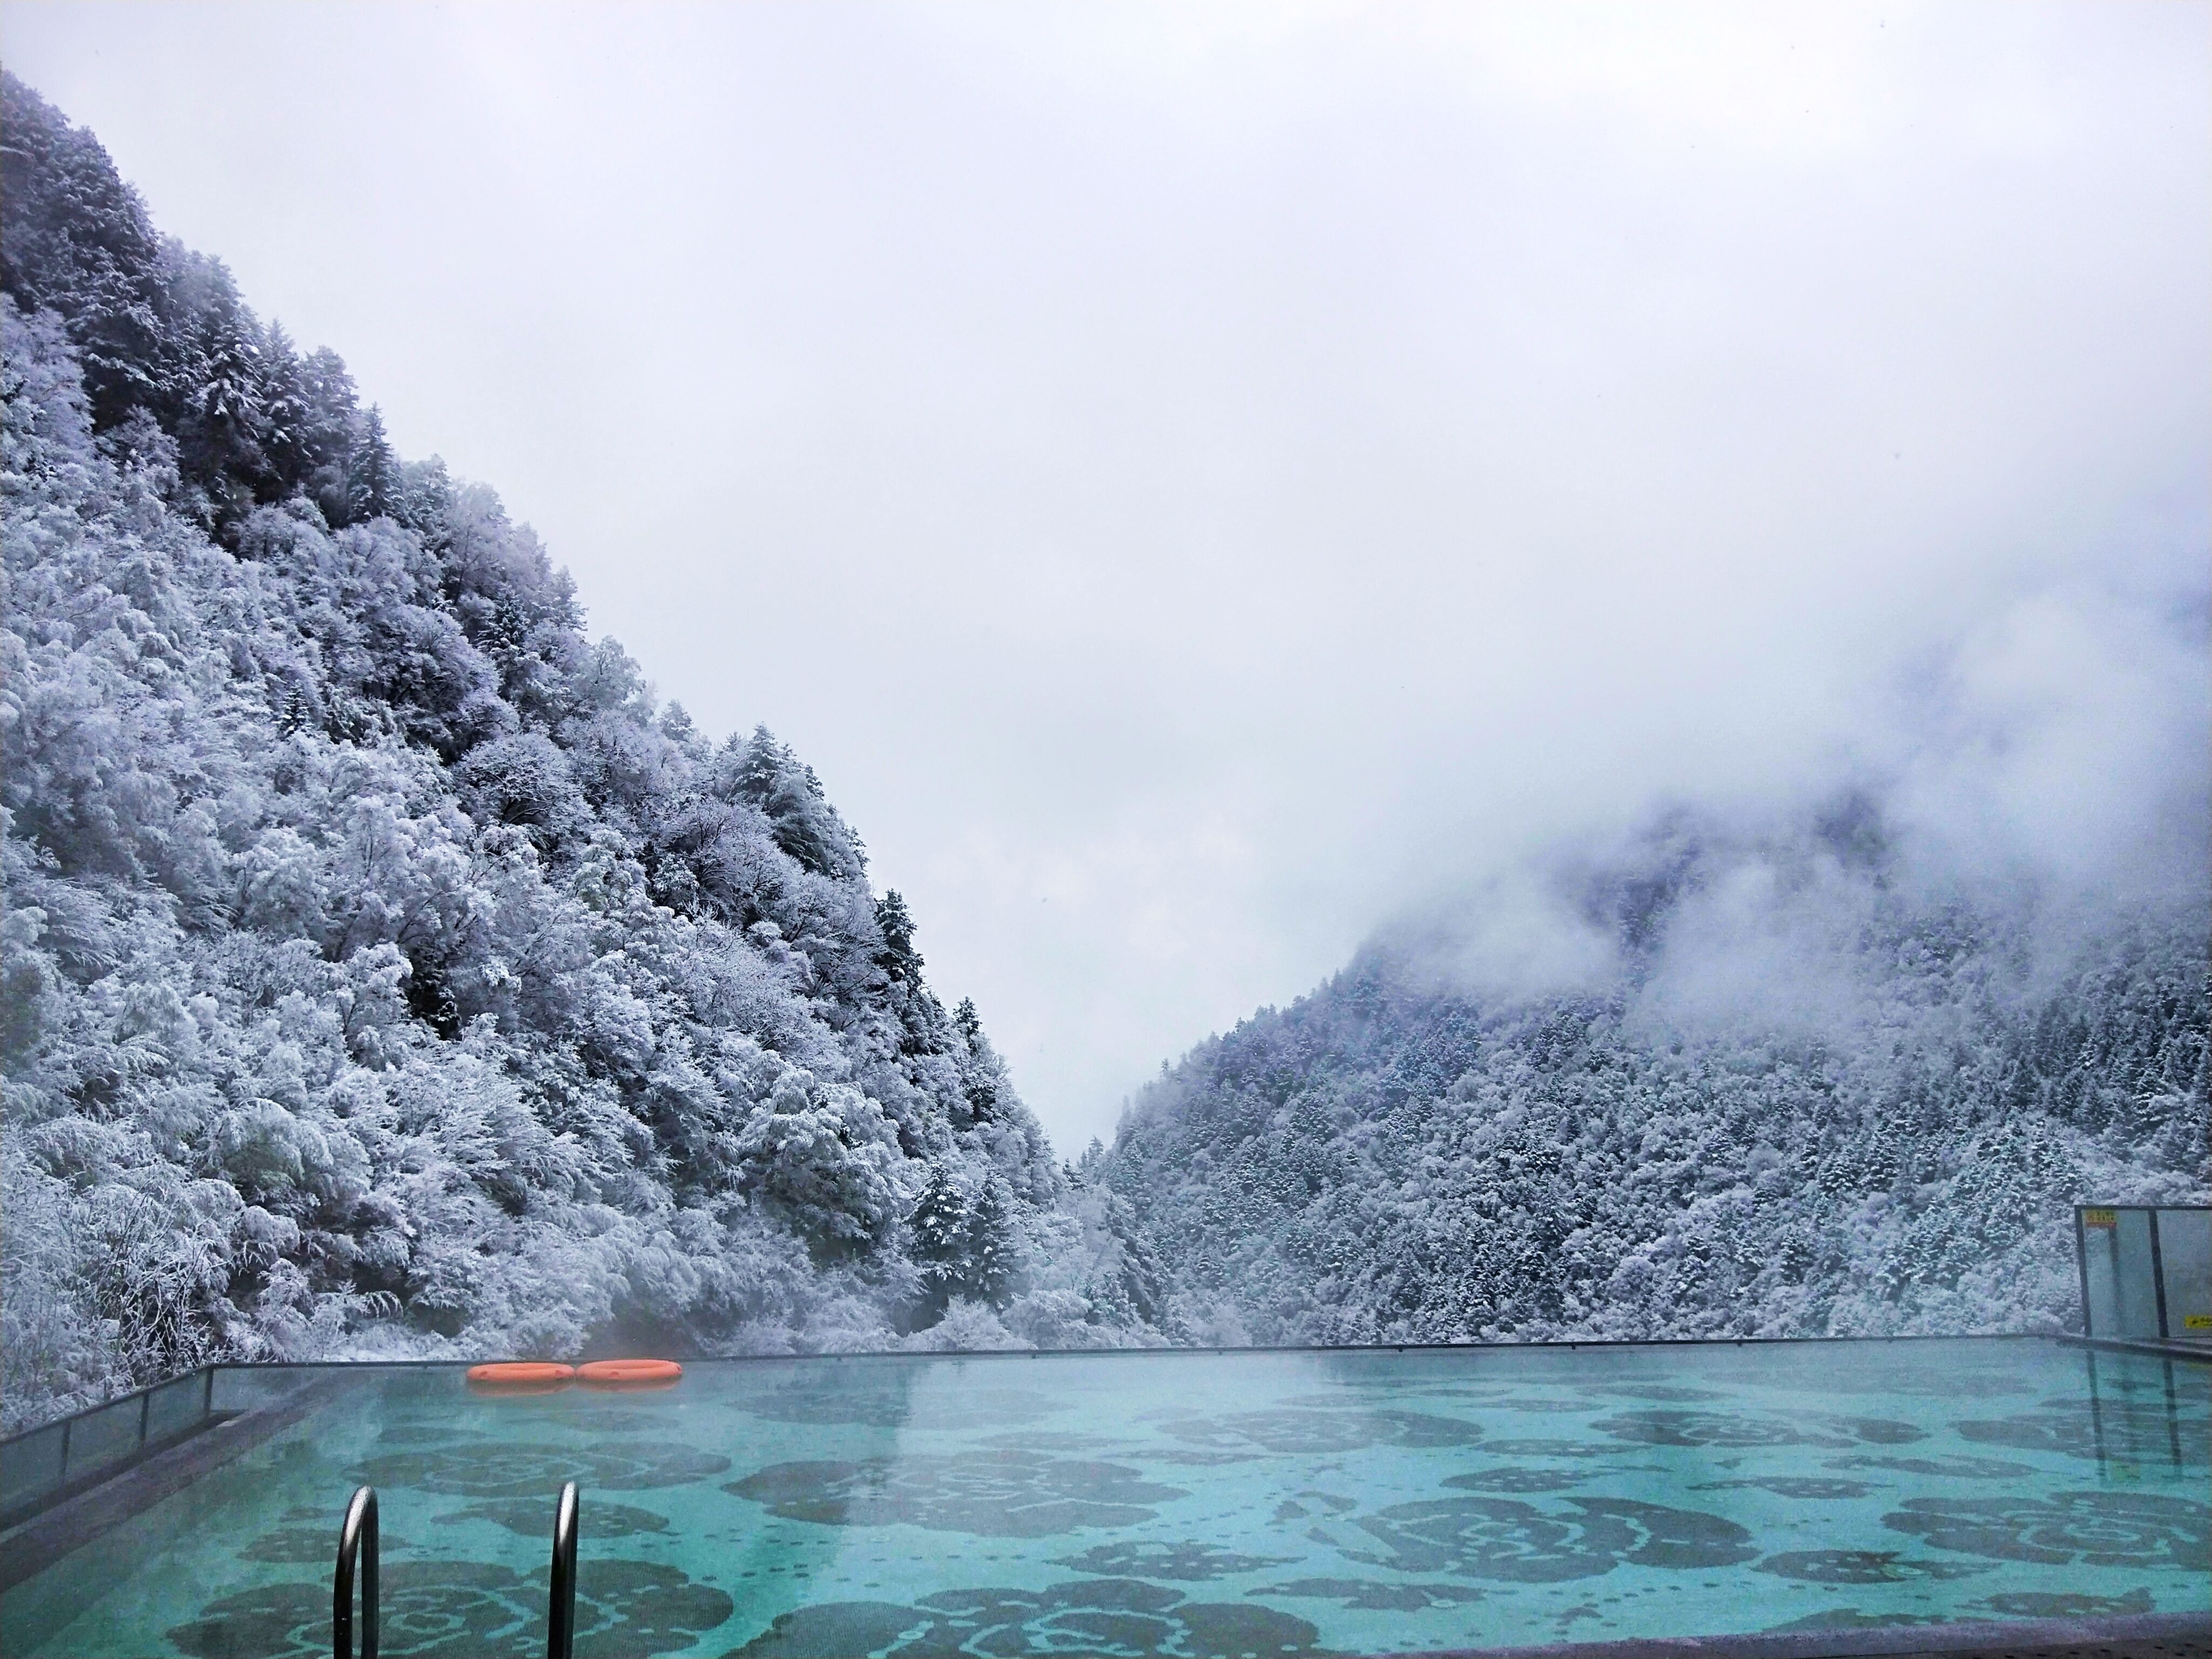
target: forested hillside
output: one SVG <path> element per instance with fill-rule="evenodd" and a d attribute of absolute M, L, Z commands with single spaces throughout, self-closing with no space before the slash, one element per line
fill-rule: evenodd
<path fill-rule="evenodd" d="M 1272 1343 L 1837 1334 L 2069 1328 L 2078 1303 L 2069 1206 L 2079 1200 L 2206 1201 L 2207 911 L 2200 883 L 2153 898 L 2087 904 L 1938 878 L 1928 858 L 1863 796 L 1750 837 L 1678 814 L 1598 861 L 1549 867 L 1541 878 L 1550 923 L 1585 946 L 1564 986 L 1517 990 L 1471 957 L 1492 893 L 1462 915 L 1385 939 L 1315 994 L 1206 1042 L 1137 1097 L 1112 1149 L 1095 1149 L 1083 1167 L 1129 1200 L 1170 1279 L 1173 1316 L 1206 1340 Z"/>
<path fill-rule="evenodd" d="M 614 641 L 588 639 L 572 584 L 489 489 L 397 456 L 332 352 L 303 352 L 246 307 L 222 264 L 161 238 L 97 142 L 9 77 L 4 100 L 4 428 L 0 430 L 5 574 L 0 720 L 4 746 L 3 1400 L 10 1428 L 204 1360 L 374 1353 L 570 1356 L 610 1343 L 687 1351 L 1127 1340 L 1152 1293 L 1104 1194 L 1069 1183 L 967 1004 L 948 1013 L 929 990 L 900 896 L 872 893 L 864 850 L 808 767 L 764 729 L 715 740 L 654 692 Z"/>

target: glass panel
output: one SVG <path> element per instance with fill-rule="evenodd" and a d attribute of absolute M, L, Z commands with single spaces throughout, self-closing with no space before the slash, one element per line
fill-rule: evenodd
<path fill-rule="evenodd" d="M 2118 1211 L 2111 1208 L 2089 1208 L 2076 1212 L 2082 1255 L 2084 1288 L 2087 1298 L 2085 1334 L 2092 1336 L 2108 1337 L 2118 1334 L 2120 1322 L 2118 1286 Z"/>
<path fill-rule="evenodd" d="M 2118 1318 L 2114 1334 L 2128 1337 L 2157 1338 L 2161 1335 L 2150 1232 L 2151 1217 L 2148 1209 L 2122 1209 L 2118 1212 Z"/>
<path fill-rule="evenodd" d="M 2150 1211 L 2142 1208 L 2089 1208 L 2081 1212 L 2089 1299 L 2090 1335 L 2108 1338 L 2159 1338 L 2160 1331 L 2150 1235 Z"/>
<path fill-rule="evenodd" d="M 141 1403 L 135 1395 L 76 1418 L 70 1425 L 67 1477 L 73 1480 L 105 1464 L 131 1455 L 140 1445 Z"/>
<path fill-rule="evenodd" d="M 56 1424 L 0 1445 L 0 1513 L 11 1512 L 27 1500 L 59 1484 L 63 1477 L 64 1431 L 61 1425 Z"/>
<path fill-rule="evenodd" d="M 219 1366 L 215 1373 L 211 1410 L 222 1413 L 237 1413 L 286 1404 L 319 1378 L 343 1374 L 343 1368 L 302 1366 Z"/>
<path fill-rule="evenodd" d="M 197 1425 L 202 1418 L 205 1386 L 204 1378 L 198 1373 L 175 1379 L 154 1389 L 149 1396 L 147 1435 L 149 1441 L 157 1440 L 185 1431 Z"/>
<path fill-rule="evenodd" d="M 2169 1336 L 2212 1341 L 2212 1208 L 2164 1208 L 2158 1212 L 2160 1251 Z"/>

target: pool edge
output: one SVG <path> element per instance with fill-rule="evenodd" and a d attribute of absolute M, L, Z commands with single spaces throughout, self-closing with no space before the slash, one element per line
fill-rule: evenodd
<path fill-rule="evenodd" d="M 1631 1638 L 1615 1641 L 1427 1650 L 1407 1659 L 1890 1659 L 1893 1656 L 2002 1652 L 2017 1655 L 2040 1650 L 2095 1649 L 2107 1651 L 2122 1644 L 2197 1640 L 2212 1647 L 2212 1611 L 2181 1613 L 2136 1613 L 2069 1620 L 1995 1620 L 1699 1637 Z"/>

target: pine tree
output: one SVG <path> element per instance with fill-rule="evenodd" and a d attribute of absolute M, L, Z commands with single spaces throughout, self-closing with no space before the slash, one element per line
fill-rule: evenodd
<path fill-rule="evenodd" d="M 923 962 L 913 944 L 914 923 L 901 894 L 890 890 L 875 906 L 875 919 L 884 942 L 874 960 L 893 986 L 915 984 L 921 980 Z"/>
<path fill-rule="evenodd" d="M 214 502 L 217 524 L 233 527 L 274 479 L 264 445 L 268 420 L 258 325 L 241 303 L 229 271 L 218 261 L 185 254 L 177 260 L 173 288 L 179 316 L 179 356 L 170 380 L 169 398 L 178 411 L 175 428 L 182 470 Z"/>
<path fill-rule="evenodd" d="M 348 522 L 359 523 L 392 515 L 398 502 L 400 481 L 398 464 L 388 441 L 380 407 L 373 404 L 355 419 L 349 447 L 346 515 Z"/>
<path fill-rule="evenodd" d="M 1017 1250 L 1012 1199 L 1002 1179 L 994 1175 L 986 1182 L 970 1212 L 968 1221 L 963 1287 L 971 1295 L 995 1307 L 1004 1308 L 1009 1299 L 1016 1273 Z"/>
<path fill-rule="evenodd" d="M 260 348 L 263 420 L 262 445 L 271 485 L 270 499 L 283 499 L 301 488 L 310 470 L 309 407 L 303 367 L 292 342 L 280 324 L 271 323 Z"/>
<path fill-rule="evenodd" d="M 763 725 L 741 744 L 732 744 L 722 787 L 730 797 L 753 804 L 769 819 L 778 846 L 810 872 L 839 879 L 850 879 L 864 872 L 866 863 L 859 842 L 827 800 L 817 775 Z"/>
<path fill-rule="evenodd" d="M 921 1288 L 921 1323 L 926 1326 L 941 1318 L 952 1296 L 963 1289 L 971 1208 L 945 1166 L 933 1165 L 928 1182 L 908 1220 L 909 1255 L 919 1267 Z"/>
<path fill-rule="evenodd" d="M 299 364 L 303 404 L 301 440 L 305 459 L 301 487 L 335 528 L 352 523 L 352 461 L 355 432 L 360 416 L 355 385 L 341 358 L 325 347 L 310 354 Z"/>
<path fill-rule="evenodd" d="M 50 307 L 60 315 L 77 352 L 96 430 L 112 428 L 138 408 L 173 417 L 166 394 L 174 378 L 175 354 L 163 249 L 137 191 L 120 179 L 104 149 L 89 131 L 72 127 L 60 113 L 14 76 L 0 70 L 0 127 L 9 152 L 0 195 L 0 283 L 27 313 Z"/>

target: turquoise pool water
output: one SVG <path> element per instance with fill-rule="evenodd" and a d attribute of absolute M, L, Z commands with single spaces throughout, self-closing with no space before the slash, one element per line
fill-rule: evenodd
<path fill-rule="evenodd" d="M 672 1391 L 481 1399 L 446 1368 L 222 1375 L 217 1401 L 311 1385 L 329 1396 L 297 1424 L 0 1597 L 0 1644 L 9 1656 L 285 1656 L 328 1653 L 331 1563 L 341 1507 L 358 1481 L 379 1488 L 384 1537 L 384 1651 L 459 1658 L 543 1651 L 546 1563 L 555 1492 L 569 1478 L 584 1489 L 578 1655 L 1380 1654 L 1446 1648 L 1932 1621 L 2205 1610 L 2212 1601 L 2207 1369 L 2031 1340 L 1404 1352 L 930 1357 L 697 1363 Z"/>

